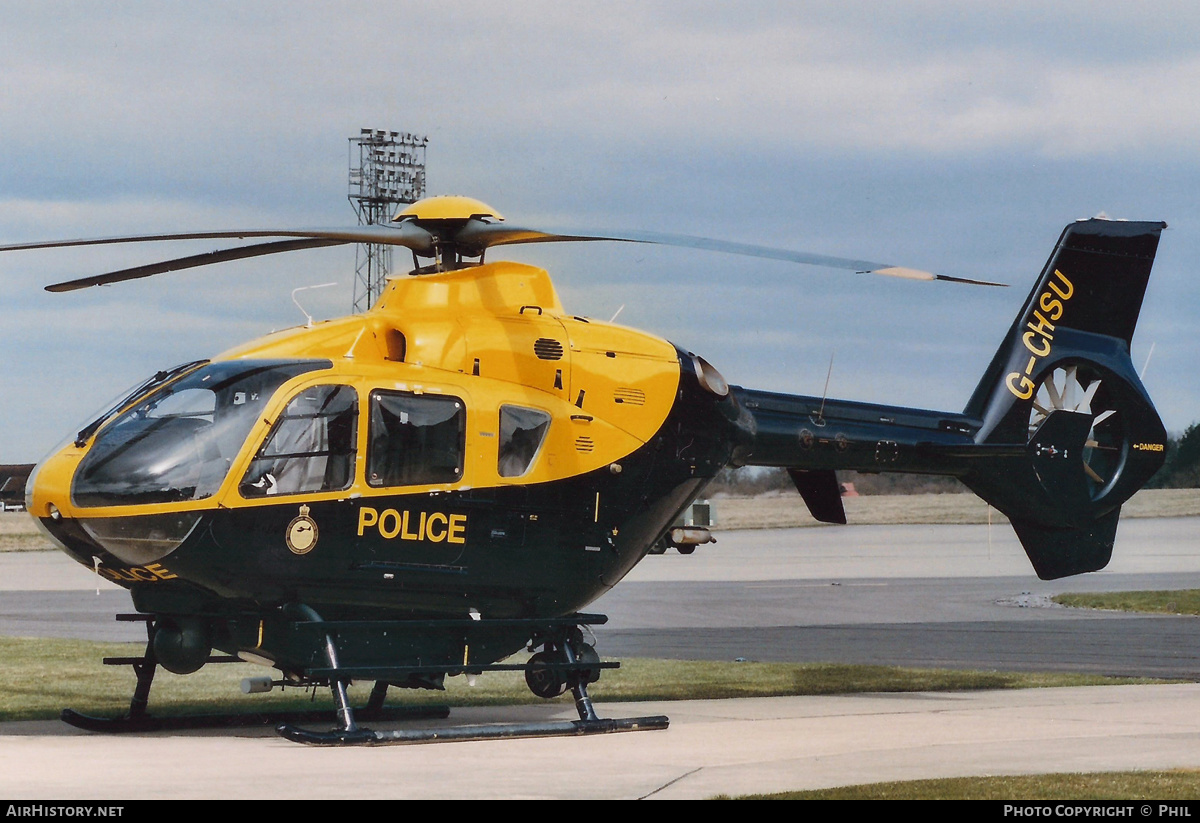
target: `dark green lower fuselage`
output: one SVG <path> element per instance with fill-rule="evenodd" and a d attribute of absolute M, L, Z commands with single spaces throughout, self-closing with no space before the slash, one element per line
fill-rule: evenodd
<path fill-rule="evenodd" d="M 295 503 L 207 511 L 185 541 L 154 568 L 169 569 L 169 577 L 121 564 L 71 521 L 46 518 L 42 522 L 78 561 L 92 568 L 95 558 L 131 592 L 137 610 L 159 616 L 200 618 L 210 625 L 214 647 L 230 653 L 248 652 L 271 659 L 284 670 L 301 670 L 320 660 L 320 637 L 294 629 L 295 615 L 288 607 L 303 603 L 327 621 L 414 621 L 413 630 L 367 631 L 361 644 L 344 631 L 339 640 L 342 665 L 462 664 L 463 644 L 458 633 L 433 631 L 419 621 L 468 619 L 475 612 L 485 620 L 559 617 L 577 612 L 623 579 L 728 460 L 739 438 L 736 403 L 731 396 L 720 401 L 702 390 L 690 374 L 681 381 L 676 403 L 656 436 L 613 465 L 578 476 L 538 484 L 366 497 L 310 503 L 305 511 L 320 531 L 313 550 L 298 556 L 285 539 L 299 509 Z M 488 632 L 489 641 L 473 640 L 471 662 L 488 663 L 518 651 L 530 639 L 529 628 L 515 624 Z M 418 539 L 418 523 L 434 511 L 455 520 L 457 542 L 446 540 L 444 519 L 436 540 Z M 363 525 L 388 510 L 408 518 L 385 520 L 385 528 Z"/>

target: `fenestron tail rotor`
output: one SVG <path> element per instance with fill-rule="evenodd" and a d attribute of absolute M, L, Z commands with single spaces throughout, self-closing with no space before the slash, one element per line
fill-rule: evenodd
<path fill-rule="evenodd" d="M 467 266 L 473 258 L 481 259 L 489 247 L 514 244 L 595 241 L 629 242 L 689 248 L 910 279 L 997 286 L 1004 284 L 938 274 L 909 267 L 708 238 L 637 230 L 615 231 L 580 228 L 535 228 L 506 223 L 496 211 L 480 201 L 464 197 L 434 197 L 419 201 L 400 212 L 390 225 L 297 229 L 243 229 L 168 233 L 0 245 L 0 251 L 8 251 L 178 240 L 288 238 L 187 256 L 49 285 L 46 290 L 59 292 L 115 283 L 183 269 L 284 252 L 342 244 L 363 243 L 399 246 L 411 249 L 415 258 L 433 258 L 431 266 L 416 265 L 416 274 Z"/>
<path fill-rule="evenodd" d="M 1081 458 L 1091 497 L 1097 498 L 1119 470 L 1125 436 L 1119 413 L 1098 371 L 1085 363 L 1064 365 L 1049 372 L 1041 382 L 1032 400 L 1029 422 L 1029 432 L 1031 437 L 1053 412 L 1063 410 L 1091 415 L 1092 421 Z"/>

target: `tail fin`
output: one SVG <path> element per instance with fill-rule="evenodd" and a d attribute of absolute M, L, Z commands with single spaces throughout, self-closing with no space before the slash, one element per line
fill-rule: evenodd
<path fill-rule="evenodd" d="M 1165 457 L 1166 432 L 1130 359 L 1130 344 L 1164 223 L 1091 219 L 1067 226 L 1037 282 L 965 409 L 966 416 L 983 422 L 975 438 L 976 444 L 996 446 L 1026 443 L 1025 450 L 999 449 L 995 456 L 976 461 L 963 479 L 970 488 L 1009 517 L 1040 578 L 1049 579 L 1103 568 L 1110 558 L 1121 505 L 1157 471 Z"/>

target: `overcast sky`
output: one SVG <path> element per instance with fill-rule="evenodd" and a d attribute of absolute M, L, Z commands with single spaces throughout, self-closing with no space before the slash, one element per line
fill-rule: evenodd
<path fill-rule="evenodd" d="M 591 244 L 506 250 L 505 255 L 550 268 L 569 312 L 593 316 L 647 329 L 706 356 L 735 384 L 820 395 L 831 357 L 833 397 L 960 411 L 1065 224 L 1092 215 L 1168 221 L 1132 353 L 1170 431 L 1200 420 L 1199 340 L 1200 288 L 1191 263 L 1200 255 L 1200 7 L 1192 3 L 853 3 L 268 3 L 0 2 L 0 242 L 201 228 L 309 226 L 354 223 L 347 195 L 347 139 L 366 127 L 427 133 L 430 193 L 472 194 L 518 221 L 674 231 L 887 262 L 1013 284 L 1008 290 L 909 282 L 683 250 Z M 1 256 L 0 462 L 36 461 L 115 395 L 161 367 L 216 354 L 248 338 L 304 320 L 289 298 L 293 287 L 338 280 L 339 288 L 310 293 L 306 302 L 317 317 L 335 317 L 351 308 L 354 248 L 291 253 L 55 296 L 41 290 L 47 283 L 212 248 L 205 244 L 17 253 Z"/>

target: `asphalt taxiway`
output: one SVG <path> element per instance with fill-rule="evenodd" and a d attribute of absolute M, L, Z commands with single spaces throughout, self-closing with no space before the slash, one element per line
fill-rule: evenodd
<path fill-rule="evenodd" d="M 669 730 L 584 738 L 472 742 L 346 750 L 310 749 L 257 730 L 105 737 L 79 732 L 56 722 L 0 724 L 0 795 L 33 798 L 368 798 L 435 797 L 682 798 L 939 776 L 1200 766 L 1200 684 L 944 694 L 831 696 L 651 704 L 599 704 L 603 716 L 669 715 Z M 824 660 L 1001 669 L 1062 669 L 1200 679 L 1200 620 L 1180 617 L 1136 617 L 1054 608 L 1049 595 L 1063 591 L 1200 587 L 1200 518 L 1122 521 L 1114 562 L 1103 572 L 1063 581 L 1038 582 L 1007 526 L 853 527 L 723 533 L 692 556 L 650 556 L 621 584 L 590 607 L 611 617 L 597 633 L 602 653 L 713 659 Z M 124 593 L 58 555 L 0 555 L 0 634 L 144 638 L 136 627 L 113 623 L 111 614 L 129 608 Z M 573 718 L 569 703 L 454 711 L 456 723 Z"/>

